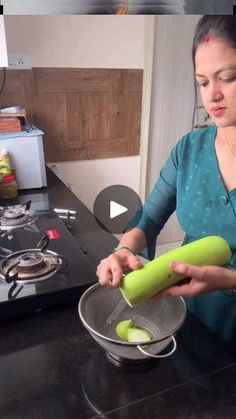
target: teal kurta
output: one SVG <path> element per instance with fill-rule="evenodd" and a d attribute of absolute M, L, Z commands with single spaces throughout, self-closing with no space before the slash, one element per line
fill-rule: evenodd
<path fill-rule="evenodd" d="M 144 205 L 142 217 L 136 227 L 142 230 L 146 237 L 149 257 L 154 258 L 156 238 L 170 216 L 175 210 L 179 223 L 185 233 L 184 244 L 211 235 L 218 235 L 226 239 L 231 247 L 232 253 L 231 265 L 236 268 L 236 188 L 229 193 L 225 187 L 219 168 L 215 148 L 215 140 L 218 128 L 214 125 L 211 127 L 186 134 L 172 150 L 166 163 L 162 169 L 159 178 L 154 186 L 153 190 Z M 207 325 L 221 336 L 226 341 L 236 343 L 236 302 L 235 293 L 228 291 L 219 291 L 196 297 L 186 299 L 188 308 Z"/>

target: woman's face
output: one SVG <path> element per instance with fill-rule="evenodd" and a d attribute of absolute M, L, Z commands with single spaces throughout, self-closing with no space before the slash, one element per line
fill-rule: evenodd
<path fill-rule="evenodd" d="M 231 47 L 226 43 L 218 38 L 219 39 L 210 36 L 198 46 L 195 57 L 196 75 L 197 82 L 200 86 L 200 91 L 203 103 L 206 110 L 211 116 L 212 119 L 218 127 L 236 126 L 236 50 Z"/>

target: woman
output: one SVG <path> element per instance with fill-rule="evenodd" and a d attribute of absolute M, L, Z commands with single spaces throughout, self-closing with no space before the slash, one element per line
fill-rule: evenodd
<path fill-rule="evenodd" d="M 186 284 L 174 286 L 162 292 L 159 296 L 173 295 L 186 297 L 187 307 L 196 315 L 212 330 L 217 332 L 225 341 L 236 342 L 236 274 L 233 268 L 236 268 L 236 16 L 203 16 L 197 25 L 192 48 L 192 55 L 196 80 L 200 87 L 200 92 L 205 109 L 211 116 L 214 124 L 208 128 L 189 133 L 182 138 L 172 150 L 149 197 L 145 203 L 141 220 L 132 230 L 124 234 L 118 248 L 116 248 L 115 253 L 102 260 L 97 269 L 97 273 L 100 284 L 109 287 L 118 287 L 121 280 L 123 269 L 139 269 L 142 265 L 136 254 L 147 245 L 149 256 L 154 257 L 154 252 L 156 237 L 172 213 L 176 210 L 178 220 L 185 233 L 184 244 L 206 236 L 217 235 L 224 237 L 231 247 L 233 256 L 229 267 L 206 266 L 200 267 L 175 262 L 171 263 L 171 269 L 179 273 L 185 273 L 191 280 Z"/>

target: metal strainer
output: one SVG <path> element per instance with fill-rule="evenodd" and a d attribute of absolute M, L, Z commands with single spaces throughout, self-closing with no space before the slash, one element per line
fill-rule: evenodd
<path fill-rule="evenodd" d="M 143 361 L 151 357 L 160 358 L 168 356 L 172 354 L 176 348 L 176 342 L 174 336 L 185 320 L 186 314 L 186 306 L 182 297 L 167 297 L 159 300 L 151 299 L 134 307 L 128 306 L 118 289 L 109 289 L 101 287 L 99 284 L 95 284 L 85 291 L 80 300 L 78 308 L 80 317 L 84 325 L 88 330 L 95 341 L 99 344 L 115 359 L 125 362 L 136 362 Z M 130 343 L 119 339 L 115 331 L 116 325 L 123 320 L 132 319 L 138 327 L 146 329 L 153 340 L 143 343 L 138 342 Z M 171 341 L 173 341 L 173 347 L 171 351 L 166 354 L 157 355 L 168 346 Z"/>

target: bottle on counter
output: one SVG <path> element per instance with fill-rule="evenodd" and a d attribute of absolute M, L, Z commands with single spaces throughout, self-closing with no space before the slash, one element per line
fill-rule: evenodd
<path fill-rule="evenodd" d="M 16 198 L 18 194 L 17 187 L 16 179 L 14 174 L 9 174 L 11 175 L 6 175 L 2 177 L 0 184 L 0 199 L 12 199 Z"/>
<path fill-rule="evenodd" d="M 6 175 L 10 175 L 12 172 L 11 168 L 10 159 L 8 152 L 6 149 L 0 149 L 0 177 L 2 177 Z"/>

